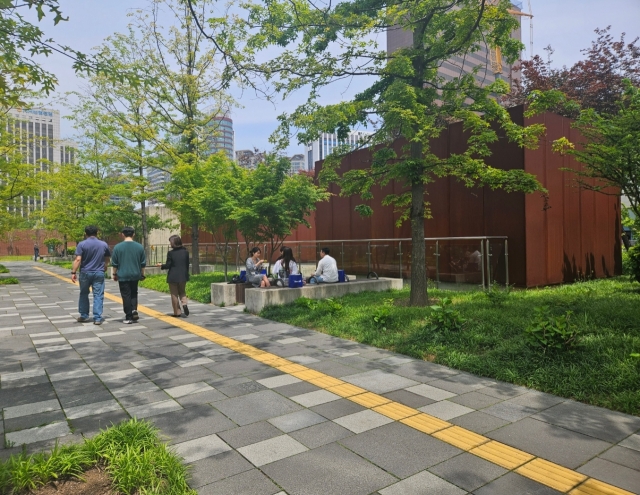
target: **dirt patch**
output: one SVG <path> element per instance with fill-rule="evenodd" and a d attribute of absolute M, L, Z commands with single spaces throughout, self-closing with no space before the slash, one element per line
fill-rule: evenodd
<path fill-rule="evenodd" d="M 118 492 L 112 489 L 110 478 L 104 470 L 96 467 L 84 473 L 83 480 L 73 478 L 68 480 L 57 481 L 51 482 L 32 493 L 35 495 L 118 495 Z"/>

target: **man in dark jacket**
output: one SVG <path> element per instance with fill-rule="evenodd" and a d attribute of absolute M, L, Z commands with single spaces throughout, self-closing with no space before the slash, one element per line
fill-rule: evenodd
<path fill-rule="evenodd" d="M 123 241 L 115 246 L 111 258 L 111 265 L 113 268 L 113 280 L 118 282 L 121 295 L 123 302 L 123 307 L 125 314 L 124 324 L 131 324 L 139 319 L 137 308 L 138 306 L 138 282 L 145 279 L 144 271 L 146 264 L 146 258 L 143 246 L 137 242 L 133 241 L 134 231 L 133 227 L 124 227 L 121 233 Z"/>

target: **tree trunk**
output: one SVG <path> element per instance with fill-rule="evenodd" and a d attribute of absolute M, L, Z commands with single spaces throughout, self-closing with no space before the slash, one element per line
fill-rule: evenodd
<path fill-rule="evenodd" d="M 64 252 L 65 256 L 69 253 L 67 252 L 68 248 L 68 241 L 66 233 L 64 236 L 63 234 L 63 240 Z"/>
<path fill-rule="evenodd" d="M 200 274 L 199 251 L 199 225 L 197 222 L 193 222 L 191 230 L 192 240 L 192 274 L 196 275 Z"/>
<path fill-rule="evenodd" d="M 229 281 L 228 280 L 228 263 L 227 258 L 229 246 L 229 242 L 225 239 L 224 255 L 223 260 L 224 268 L 224 272 L 225 282 Z"/>
<path fill-rule="evenodd" d="M 414 182 L 411 187 L 412 204 L 410 218 L 411 223 L 412 245 L 411 274 L 410 306 L 426 306 L 428 301 L 425 244 L 424 239 L 425 235 L 424 224 L 424 185 L 420 182 Z"/>
<path fill-rule="evenodd" d="M 142 236 L 142 243 L 147 259 L 150 259 L 150 253 L 148 233 L 147 222 L 146 200 L 144 198 L 144 185 L 141 191 L 142 192 L 141 207 L 141 214 Z M 142 160 L 142 146 L 143 144 L 141 140 L 138 140 L 138 147 L 140 155 L 140 160 Z M 144 180 L 144 167 L 141 165 L 139 168 L 139 174 L 141 179 Z"/>

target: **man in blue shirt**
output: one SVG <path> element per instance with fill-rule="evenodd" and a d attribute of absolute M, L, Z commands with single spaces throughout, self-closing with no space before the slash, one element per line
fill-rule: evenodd
<path fill-rule="evenodd" d="M 98 227 L 89 225 L 85 229 L 85 240 L 78 244 L 75 251 L 76 257 L 73 263 L 71 279 L 76 284 L 78 267 L 80 270 L 79 280 L 80 284 L 79 309 L 80 317 L 76 320 L 80 322 L 89 322 L 89 288 L 91 287 L 93 294 L 93 321 L 95 325 L 102 325 L 102 317 L 105 280 L 105 273 L 111 253 L 106 242 L 97 239 Z"/>

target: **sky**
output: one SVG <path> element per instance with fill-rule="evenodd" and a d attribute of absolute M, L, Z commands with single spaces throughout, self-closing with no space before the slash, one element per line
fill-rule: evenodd
<path fill-rule="evenodd" d="M 545 46 L 551 45 L 555 51 L 552 56 L 553 66 L 571 65 L 582 58 L 580 50 L 589 47 L 596 36 L 593 29 L 611 26 L 611 32 L 615 40 L 625 31 L 628 42 L 640 35 L 640 0 L 530 0 L 533 16 L 533 34 L 534 54 L 542 54 L 546 60 Z M 85 52 L 101 44 L 104 38 L 115 32 L 124 32 L 131 19 L 128 15 L 137 8 L 144 8 L 147 0 L 60 0 L 62 12 L 70 18 L 54 27 L 50 21 L 43 21 L 42 29 L 57 42 Z M 275 104 L 265 101 L 248 92 L 233 91 L 233 95 L 242 107 L 233 110 L 232 116 L 235 133 L 235 149 L 272 149 L 267 139 L 277 126 L 277 116 L 284 111 L 290 111 L 305 100 L 306 95 L 298 94 L 284 102 L 280 101 Z M 40 61 L 45 68 L 55 73 L 60 81 L 57 89 L 60 94 L 79 90 L 87 83 L 75 74 L 71 67 L 71 61 L 60 55 L 54 54 Z M 354 94 L 358 89 L 358 85 L 352 83 L 350 87 L 337 87 L 327 93 L 326 102 L 334 102 Z M 523 18 L 522 41 L 527 46 L 522 58 L 530 57 L 529 18 Z M 62 138 L 73 138 L 74 129 L 68 120 L 62 119 Z M 293 141 L 288 150 L 290 154 L 305 152 L 302 146 Z M 63 116 L 69 112 L 53 102 L 50 106 L 60 109 Z M 522 11 L 529 11 L 527 0 L 517 0 L 523 2 Z"/>

